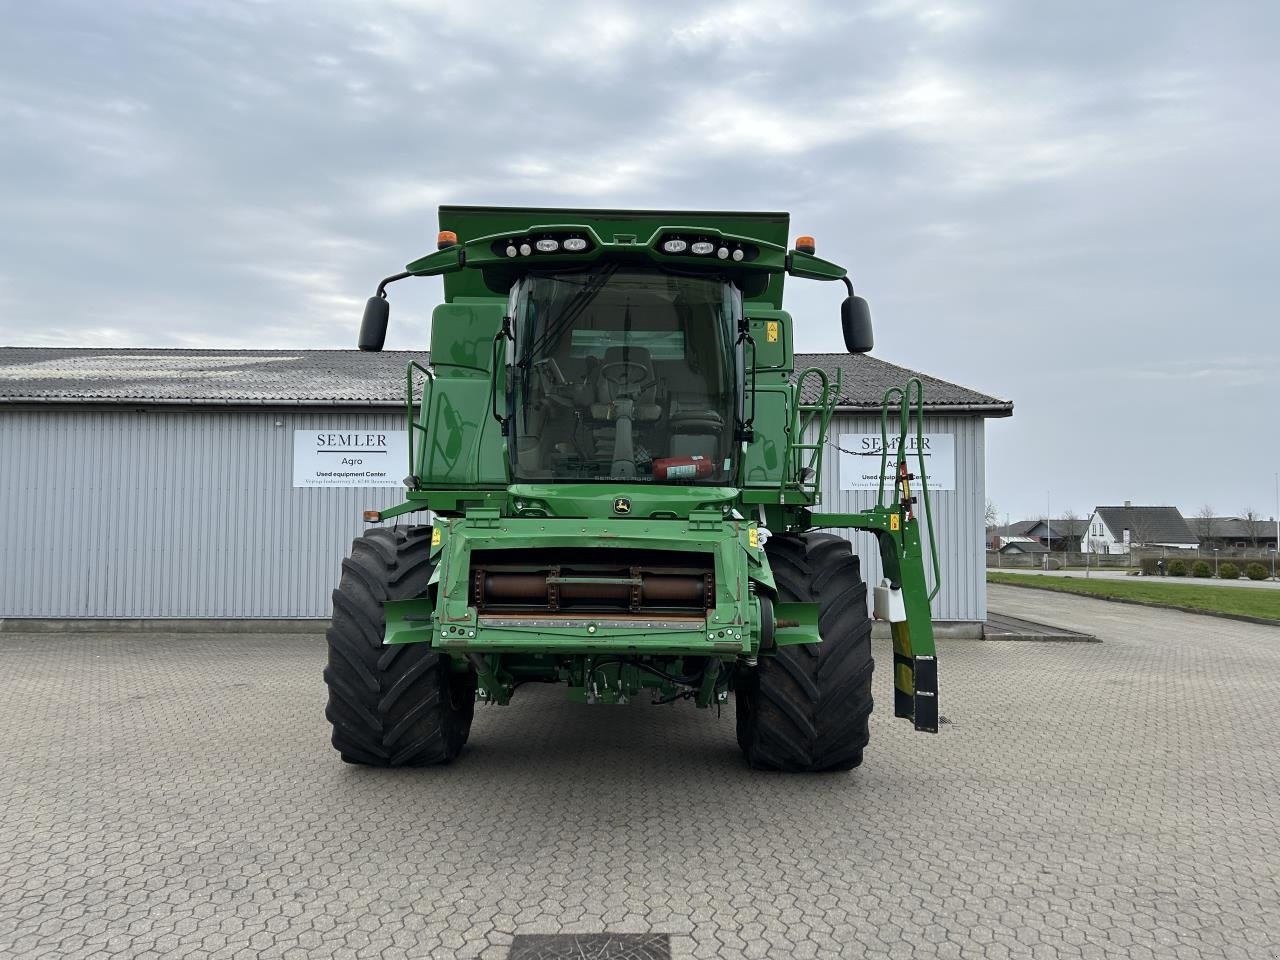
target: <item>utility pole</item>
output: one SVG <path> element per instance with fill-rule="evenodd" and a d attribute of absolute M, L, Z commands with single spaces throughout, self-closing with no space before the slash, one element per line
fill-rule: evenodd
<path fill-rule="evenodd" d="M 1052 535 L 1050 515 L 1050 492 L 1046 491 L 1046 545 L 1047 549 L 1045 555 L 1044 570 L 1049 570 L 1049 559 L 1051 555 L 1052 547 Z"/>

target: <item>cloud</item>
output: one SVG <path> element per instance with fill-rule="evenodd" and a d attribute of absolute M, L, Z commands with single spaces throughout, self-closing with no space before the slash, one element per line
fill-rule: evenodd
<path fill-rule="evenodd" d="M 1073 7 L 990 0 L 881 0 L 864 6 L 806 0 L 788 6 L 736 0 L 697 5 L 564 2 L 551 15 L 539 4 L 332 3 L 143 2 L 120 10 L 58 1 L 14 7 L 0 43 L 0 341 L 22 344 L 348 346 L 363 302 L 377 281 L 430 248 L 439 203 L 789 209 L 824 254 L 848 265 L 876 315 L 883 356 L 1016 400 L 1019 416 L 992 427 L 990 472 L 997 501 L 1010 508 L 1040 470 L 1085 487 L 1090 469 L 1072 454 L 1084 437 L 1112 463 L 1128 463 L 1117 410 L 1150 412 L 1149 439 L 1173 444 L 1188 425 L 1151 398 L 1178 394 L 1178 410 L 1235 404 L 1267 383 L 1279 352 L 1271 286 L 1280 190 L 1266 162 L 1280 147 L 1274 104 L 1280 96 L 1273 44 L 1280 15 L 1271 5 L 1121 4 Z M 837 294 L 830 285 L 788 283 L 801 349 L 838 349 Z M 390 344 L 422 347 L 438 282 L 399 285 Z M 1190 486 L 1235 483 L 1188 466 L 1165 464 Z M 1242 475 L 1264 469 L 1249 444 Z"/>

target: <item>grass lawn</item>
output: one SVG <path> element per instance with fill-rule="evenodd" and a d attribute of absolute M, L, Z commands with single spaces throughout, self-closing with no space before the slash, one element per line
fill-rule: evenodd
<path fill-rule="evenodd" d="M 1188 610 L 1235 614 L 1272 619 L 1280 623 L 1280 590 L 1271 590 L 1169 583 L 1163 579 L 1157 583 L 1122 580 L 1091 580 L 1069 577 L 1037 577 L 988 571 L 988 582 L 1108 598 L 1128 599 Z"/>

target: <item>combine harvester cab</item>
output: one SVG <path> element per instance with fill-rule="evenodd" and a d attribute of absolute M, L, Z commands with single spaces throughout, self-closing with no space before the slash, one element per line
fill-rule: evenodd
<path fill-rule="evenodd" d="M 843 282 L 849 292 L 840 311 L 847 348 L 854 353 L 872 349 L 870 315 L 841 266 L 816 258 L 811 237 L 788 249 L 787 214 L 604 211 L 442 207 L 438 250 L 383 281 L 367 305 L 359 339 L 361 350 L 381 350 L 388 322 L 387 284 L 412 276 L 442 276 L 446 299 L 432 314 L 431 367 L 411 362 L 406 377 L 410 451 L 404 503 L 365 516 L 378 525 L 356 540 L 335 594 L 326 677 L 334 745 L 348 762 L 387 766 L 445 763 L 462 751 L 477 699 L 505 705 L 523 682 L 563 682 L 571 697 L 590 703 L 623 703 L 645 692 L 658 704 L 689 698 L 701 708 L 735 699 L 739 744 L 752 767 L 796 771 L 849 769 L 861 763 L 872 703 L 871 621 L 858 561 L 847 541 L 818 529 L 854 526 L 877 537 L 885 578 L 874 594 L 874 613 L 892 624 L 895 713 L 926 732 L 938 729 L 937 677 L 929 602 L 939 587 L 936 550 L 932 594 L 926 584 L 913 488 L 928 498 L 923 462 L 906 461 L 908 430 L 923 431 L 920 382 L 886 393 L 881 433 L 898 435 L 896 463 L 882 462 L 879 504 L 860 514 L 820 512 L 822 449 L 841 386 L 817 369 L 794 372 L 792 319 L 781 305 L 785 277 Z"/>

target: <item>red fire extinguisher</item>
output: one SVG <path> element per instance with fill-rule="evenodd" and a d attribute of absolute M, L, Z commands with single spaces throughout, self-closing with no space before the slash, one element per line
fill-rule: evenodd
<path fill-rule="evenodd" d="M 699 455 L 658 459 L 652 461 L 654 480 L 691 480 L 709 477 L 713 472 L 713 464 L 710 458 Z"/>

